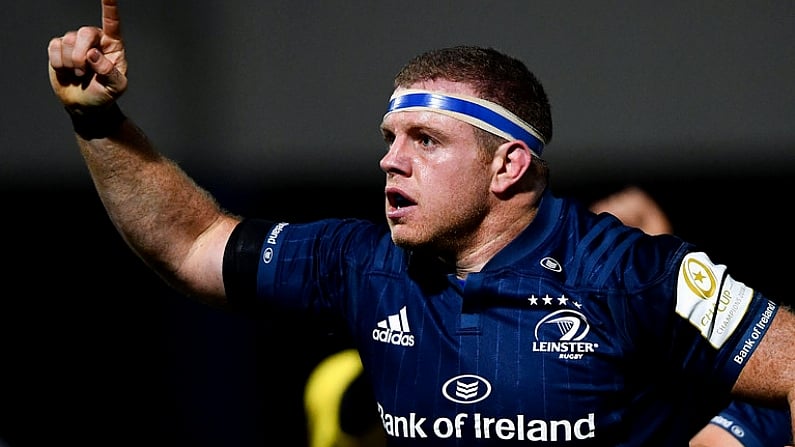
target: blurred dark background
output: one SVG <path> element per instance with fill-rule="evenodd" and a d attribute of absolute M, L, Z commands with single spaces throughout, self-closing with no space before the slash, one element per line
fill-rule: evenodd
<path fill-rule="evenodd" d="M 742 281 L 770 295 L 788 299 L 784 281 L 793 244 L 788 219 L 795 168 L 795 50 L 795 5 L 791 2 L 576 2 L 572 1 L 438 2 L 213 2 L 178 0 L 135 0 L 120 4 L 132 83 L 121 104 L 159 146 L 234 212 L 298 220 L 337 215 L 382 219 L 382 176 L 376 164 L 384 149 L 377 129 L 396 70 L 411 56 L 428 48 L 465 43 L 494 46 L 522 58 L 544 82 L 553 105 L 555 136 L 546 153 L 553 170 L 553 189 L 589 202 L 630 183 L 644 187 L 665 207 L 678 234 L 698 243 Z M 13 0 L 0 18 L 5 107 L 0 112 L 0 190 L 5 284 L 0 301 L 0 444 L 17 447 L 72 443 L 87 445 L 256 446 L 280 438 L 304 444 L 301 387 L 311 367 L 340 341 L 296 317 L 257 321 L 199 305 L 165 287 L 123 244 L 101 207 L 78 153 L 66 115 L 51 94 L 46 71 L 48 39 L 84 24 L 100 24 L 100 1 L 86 0 L 24 2 Z"/>

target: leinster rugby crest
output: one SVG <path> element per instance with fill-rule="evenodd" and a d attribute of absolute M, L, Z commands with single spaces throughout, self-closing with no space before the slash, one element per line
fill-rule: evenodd
<path fill-rule="evenodd" d="M 561 359 L 570 360 L 579 360 L 598 349 L 598 343 L 590 342 L 588 338 L 590 326 L 586 316 L 579 310 L 581 304 L 563 295 L 556 297 L 549 296 L 537 297 L 533 295 L 527 298 L 530 306 L 542 309 L 549 309 L 550 311 L 536 323 L 533 335 L 532 346 L 533 352 L 554 356 Z"/>

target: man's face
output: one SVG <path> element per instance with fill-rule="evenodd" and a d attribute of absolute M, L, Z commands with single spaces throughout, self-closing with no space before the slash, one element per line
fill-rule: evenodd
<path fill-rule="evenodd" d="M 386 174 L 386 217 L 390 227 L 393 241 L 398 245 L 411 248 L 425 247 L 443 251 L 459 252 L 477 241 L 479 227 L 489 209 L 491 172 L 489 160 L 485 160 L 476 140 L 474 126 L 440 113 L 422 110 L 418 111 L 395 111 L 384 118 L 381 127 L 388 150 L 380 162 L 380 167 Z M 476 96 L 469 85 L 442 80 L 421 82 L 410 88 Z"/>

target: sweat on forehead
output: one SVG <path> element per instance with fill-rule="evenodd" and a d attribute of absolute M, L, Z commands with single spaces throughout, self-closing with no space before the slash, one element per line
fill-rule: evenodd
<path fill-rule="evenodd" d="M 400 111 L 416 111 L 423 110 L 441 113 L 468 123 L 481 129 L 508 140 L 522 140 L 538 157 L 542 154 L 545 142 L 540 133 L 529 124 L 513 113 L 498 104 L 471 96 L 454 94 L 446 94 L 416 89 L 408 89 L 394 93 L 390 99 L 386 115 Z"/>

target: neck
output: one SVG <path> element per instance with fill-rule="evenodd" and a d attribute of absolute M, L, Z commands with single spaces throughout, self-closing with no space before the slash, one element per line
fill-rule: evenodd
<path fill-rule="evenodd" d="M 482 224 L 478 233 L 467 247 L 462 247 L 455 257 L 455 264 L 456 276 L 461 279 L 465 279 L 468 274 L 478 272 L 498 253 L 521 234 L 534 219 L 538 211 L 537 204 L 534 200 L 532 207 L 524 207 L 513 204 L 505 207 L 512 212 L 500 213 L 492 213 L 486 221 Z"/>

